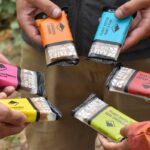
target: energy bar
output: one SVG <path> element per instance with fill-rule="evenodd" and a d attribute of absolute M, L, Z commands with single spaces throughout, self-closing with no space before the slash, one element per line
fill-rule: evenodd
<path fill-rule="evenodd" d="M 44 79 L 44 75 L 42 73 L 20 68 L 9 64 L 4 64 L 0 63 L 0 88 L 4 88 L 8 86 L 12 86 L 16 88 L 17 89 L 21 89 L 27 91 L 32 94 L 36 94 L 40 96 L 45 95 L 45 89 L 44 85 L 45 85 Z"/>
<path fill-rule="evenodd" d="M 26 122 L 31 123 L 29 122 L 46 121 L 54 121 L 60 119 L 62 117 L 60 112 L 49 102 L 43 97 L 36 97 L 34 98 L 24 98 L 6 99 L 2 99 L 0 102 L 1 103 L 9 107 L 11 110 L 16 111 L 22 112 L 27 118 Z"/>
<path fill-rule="evenodd" d="M 120 19 L 116 18 L 115 13 L 115 9 L 113 9 L 107 8 L 106 10 L 105 8 L 102 14 L 98 28 L 95 35 L 94 40 L 89 53 L 88 56 L 88 58 L 97 62 L 105 63 L 109 64 L 113 63 L 117 63 L 116 62 L 120 53 L 121 46 L 122 46 L 124 42 L 132 22 L 133 18 L 134 17 L 130 16 L 124 19 Z"/>
<path fill-rule="evenodd" d="M 87 99 L 86 101 L 85 101 L 79 106 L 73 110 L 74 117 L 92 128 L 106 137 L 110 139 L 115 142 L 119 142 L 123 140 L 124 138 L 120 133 L 120 129 L 124 127 L 124 126 L 133 122 L 135 122 L 135 120 L 129 117 L 112 107 L 107 104 L 100 99 L 94 94 L 91 94 Z"/>
<path fill-rule="evenodd" d="M 106 86 L 108 87 L 110 91 L 122 93 L 126 94 L 130 94 L 135 96 L 144 98 L 145 100 L 149 100 L 150 98 L 150 73 L 142 72 L 144 71 L 139 71 L 129 68 L 121 66 L 116 66 L 118 67 L 114 68 L 112 72 L 109 76 L 106 82 Z"/>
<path fill-rule="evenodd" d="M 74 47 L 73 39 L 68 22 L 66 13 L 63 11 L 62 10 L 62 15 L 60 18 L 56 19 L 51 18 L 44 14 L 45 13 L 40 13 L 40 14 L 36 16 L 36 23 L 38 28 L 41 35 L 43 47 L 45 48 L 45 53 L 47 66 L 53 65 L 56 64 L 64 66 L 70 65 L 74 65 L 78 64 L 79 60 L 76 50 L 75 45 Z"/>

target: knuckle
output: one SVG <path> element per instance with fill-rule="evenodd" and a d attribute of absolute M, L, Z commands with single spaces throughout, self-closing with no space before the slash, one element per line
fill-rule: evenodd
<path fill-rule="evenodd" d="M 130 10 L 130 6 L 127 4 L 126 4 L 122 6 L 122 11 L 123 15 L 127 15 L 127 11 L 129 14 Z"/>

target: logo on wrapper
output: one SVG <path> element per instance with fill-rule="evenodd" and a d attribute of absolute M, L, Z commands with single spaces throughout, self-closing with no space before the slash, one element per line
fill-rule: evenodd
<path fill-rule="evenodd" d="M 7 69 L 7 67 L 5 65 L 1 64 L 0 65 L 0 71 L 8 70 Z"/>
<path fill-rule="evenodd" d="M 107 128 L 108 127 L 115 127 L 114 121 L 106 121 Z"/>
<path fill-rule="evenodd" d="M 12 105 L 17 106 L 19 103 L 13 100 L 11 100 L 8 104 Z"/>
<path fill-rule="evenodd" d="M 57 25 L 57 29 L 60 31 L 63 31 L 65 27 L 64 24 L 61 23 Z"/>
<path fill-rule="evenodd" d="M 120 28 L 118 24 L 114 25 L 112 28 L 113 32 L 117 32 Z"/>

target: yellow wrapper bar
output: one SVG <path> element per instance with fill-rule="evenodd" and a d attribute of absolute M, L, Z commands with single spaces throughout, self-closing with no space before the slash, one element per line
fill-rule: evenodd
<path fill-rule="evenodd" d="M 1 103 L 7 106 L 12 110 L 21 112 L 25 114 L 27 118 L 26 122 L 46 121 L 53 121 L 57 120 L 62 117 L 60 112 L 50 103 L 46 102 L 48 101 L 43 97 L 36 97 L 34 98 L 28 98 L 30 99 L 25 98 L 7 99 L 2 99 L 0 102 Z"/>

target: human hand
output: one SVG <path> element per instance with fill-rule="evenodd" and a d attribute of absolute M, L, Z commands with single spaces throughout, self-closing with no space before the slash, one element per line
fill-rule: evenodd
<path fill-rule="evenodd" d="M 25 123 L 26 118 L 22 113 L 10 110 L 9 108 L 4 105 L 0 103 L 0 138 L 3 138 L 10 135 L 16 134 L 22 131 L 25 127 L 26 126 Z"/>
<path fill-rule="evenodd" d="M 110 141 L 101 135 L 98 135 L 98 139 L 99 139 L 104 149 L 105 150 L 131 150 L 128 145 L 127 139 L 126 139 L 119 143 L 115 143 Z M 121 134 L 125 137 L 127 137 L 127 133 L 128 127 L 127 125 L 126 127 L 122 128 L 120 132 L 121 132 Z"/>
<path fill-rule="evenodd" d="M 17 18 L 20 25 L 23 30 L 28 36 L 32 41 L 33 42 L 39 45 L 41 45 L 41 38 L 36 26 L 35 21 L 35 17 L 38 13 L 43 12 L 47 14 L 49 16 L 53 18 L 59 18 L 57 17 L 61 16 L 61 9 L 59 7 L 49 0 L 16 0 L 17 12 Z"/>
<path fill-rule="evenodd" d="M 136 44 L 143 39 L 148 37 L 149 35 L 150 37 L 150 0 L 131 0 L 129 1 L 118 8 L 115 13 L 117 18 L 124 18 L 128 16 L 132 15 L 137 12 L 138 12 L 136 17 L 133 21 L 132 25 L 126 40 L 125 41 L 124 45 L 122 47 L 122 52 L 123 52 L 132 46 Z"/>

